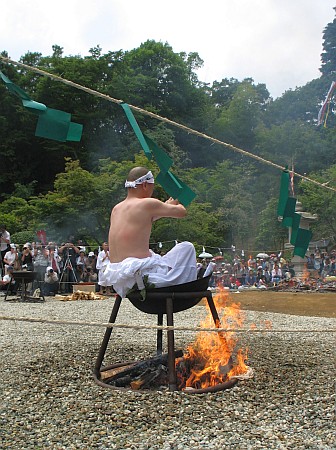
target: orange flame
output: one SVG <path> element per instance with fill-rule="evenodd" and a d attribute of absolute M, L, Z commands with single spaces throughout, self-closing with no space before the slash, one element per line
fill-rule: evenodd
<path fill-rule="evenodd" d="M 181 388 L 190 387 L 198 389 L 202 389 L 222 383 L 223 383 L 233 376 L 246 373 L 247 369 L 245 362 L 247 359 L 247 349 L 243 349 L 235 350 L 239 340 L 234 332 L 211 332 L 201 331 L 196 337 L 195 341 L 189 345 L 183 358 L 177 361 L 177 372 Z M 239 304 L 234 303 L 228 304 L 230 296 L 227 290 L 220 288 L 219 292 L 213 298 L 220 320 L 215 326 L 222 328 L 241 328 L 243 323 L 244 318 Z M 207 316 L 201 324 L 203 328 L 214 328 L 214 320 L 208 307 L 208 312 Z"/>

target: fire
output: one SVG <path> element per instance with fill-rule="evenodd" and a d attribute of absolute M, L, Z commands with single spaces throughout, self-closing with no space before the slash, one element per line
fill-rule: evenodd
<path fill-rule="evenodd" d="M 248 368 L 245 363 L 247 359 L 247 349 L 237 349 L 238 339 L 234 332 L 211 332 L 201 331 L 197 336 L 194 342 L 187 347 L 186 352 L 182 359 L 177 361 L 177 374 L 181 389 L 187 388 L 204 389 L 208 387 L 223 383 L 233 376 L 244 374 Z M 213 299 L 221 322 L 215 325 L 222 328 L 241 328 L 243 323 L 243 315 L 238 304 L 234 303 L 229 304 L 229 293 L 225 290 L 221 288 Z M 214 322 L 209 307 L 207 316 L 201 324 L 201 328 L 214 328 Z"/>

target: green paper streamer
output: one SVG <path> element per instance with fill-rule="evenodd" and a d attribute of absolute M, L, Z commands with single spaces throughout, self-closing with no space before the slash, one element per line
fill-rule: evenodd
<path fill-rule="evenodd" d="M 289 188 L 289 179 L 290 179 L 288 171 L 283 171 L 282 173 L 280 185 L 280 193 L 277 213 L 279 217 L 283 216 L 289 194 L 288 192 Z"/>
<path fill-rule="evenodd" d="M 162 149 L 151 139 L 145 134 L 143 134 L 143 135 L 148 146 L 154 156 L 154 158 L 159 167 L 161 172 L 166 173 L 168 172 L 173 163 L 173 161 L 167 153 Z"/>
<path fill-rule="evenodd" d="M 133 129 L 148 159 L 150 160 L 152 159 L 152 155 L 147 143 L 135 118 L 128 104 L 124 103 L 120 103 L 120 104 L 124 111 Z"/>
<path fill-rule="evenodd" d="M 71 122 L 71 115 L 72 114 L 50 108 L 43 104 L 32 100 L 24 91 L 13 83 L 0 71 L 0 77 L 6 84 L 7 89 L 21 98 L 24 107 L 33 113 L 38 115 L 39 117 L 36 128 L 35 136 L 51 139 L 63 142 L 70 141 L 75 141 L 79 142 L 81 138 L 83 127 L 81 124 Z"/>
<path fill-rule="evenodd" d="M 292 225 L 293 219 L 295 212 L 296 203 L 297 199 L 292 197 L 288 197 L 285 208 L 283 214 L 282 226 L 285 227 L 291 227 Z"/>
<path fill-rule="evenodd" d="M 165 173 L 161 172 L 160 172 L 156 178 L 158 183 L 162 184 L 161 185 L 168 194 L 170 196 L 174 198 L 174 199 L 178 199 L 178 197 L 182 190 L 182 185 L 178 183 L 178 182 L 173 174 L 169 171 Z"/>
<path fill-rule="evenodd" d="M 35 133 L 36 136 L 56 140 L 61 142 L 72 141 L 80 141 L 83 127 L 82 125 L 77 123 L 71 122 L 71 114 L 63 111 L 57 110 L 51 108 L 47 108 L 45 112 L 39 115 L 39 117 Z"/>
<path fill-rule="evenodd" d="M 31 100 L 29 96 L 21 88 L 17 86 L 11 81 L 0 71 L 0 76 L 5 83 L 8 90 L 13 93 L 20 97 L 22 99 L 27 100 Z"/>
<path fill-rule="evenodd" d="M 69 128 L 66 141 L 70 141 L 79 142 L 81 139 L 83 129 L 83 125 L 74 122 L 70 122 Z"/>
<path fill-rule="evenodd" d="M 168 194 L 170 196 L 175 199 L 178 199 L 186 208 L 196 196 L 196 194 L 184 183 L 176 176 L 169 171 L 165 173 L 161 172 L 156 178 L 157 180 Z"/>
<path fill-rule="evenodd" d="M 312 231 L 310 230 L 300 228 L 297 234 L 295 246 L 293 254 L 301 257 L 304 258 L 306 254 L 310 241 L 312 237 Z"/>
<path fill-rule="evenodd" d="M 23 106 L 29 110 L 31 112 L 36 114 L 40 114 L 41 112 L 45 112 L 47 109 L 46 105 L 43 104 L 32 100 L 28 100 L 22 99 Z"/>
<path fill-rule="evenodd" d="M 65 112 L 48 108 L 46 112 L 40 115 L 38 121 L 35 133 L 35 136 L 56 140 L 62 142 L 66 142 L 70 124 L 71 116 L 70 114 Z"/>
<path fill-rule="evenodd" d="M 182 187 L 182 190 L 178 197 L 179 202 L 183 204 L 186 207 L 193 201 L 196 196 L 196 193 L 191 190 L 186 184 L 175 175 L 175 177 Z"/>
<path fill-rule="evenodd" d="M 301 218 L 301 215 L 297 213 L 295 213 L 292 219 L 292 226 L 290 243 L 294 246 L 295 246 L 295 244 L 297 236 L 299 229 L 300 222 Z"/>

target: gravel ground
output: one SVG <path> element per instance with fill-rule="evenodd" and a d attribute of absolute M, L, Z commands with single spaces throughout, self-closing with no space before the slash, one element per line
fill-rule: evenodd
<path fill-rule="evenodd" d="M 335 449 L 335 333 L 272 333 L 240 335 L 241 346 L 249 346 L 249 365 L 255 369 L 255 378 L 237 384 L 233 389 L 212 394 L 193 395 L 182 393 L 159 392 L 145 393 L 115 391 L 99 387 L 93 381 L 92 370 L 104 332 L 104 328 L 1 321 L 0 335 L 1 373 L 0 449 L 165 449 Z M 83 320 L 107 322 L 114 300 L 63 302 L 48 298 L 44 304 L 4 302 L 0 297 L 0 315 L 38 317 L 67 320 Z M 153 354 L 155 347 L 155 331 L 120 330 L 114 329 L 112 336 L 109 363 L 127 359 L 141 359 Z M 271 321 L 274 328 L 328 329 L 336 327 L 336 319 L 303 317 L 272 313 L 246 311 L 246 325 Z M 155 317 L 142 314 L 125 300 L 118 316 L 118 323 L 155 325 Z M 204 314 L 204 307 L 198 306 L 174 316 L 176 325 L 195 326 Z M 193 332 L 176 332 L 176 348 L 183 348 L 193 339 Z"/>

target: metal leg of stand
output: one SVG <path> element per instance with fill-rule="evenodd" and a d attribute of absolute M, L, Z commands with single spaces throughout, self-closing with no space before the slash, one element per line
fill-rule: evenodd
<path fill-rule="evenodd" d="M 158 329 L 157 332 L 157 355 L 162 355 L 163 345 L 163 331 L 162 329 Z M 157 324 L 158 326 L 162 326 L 163 324 L 163 314 L 158 314 L 158 319 Z"/>
<path fill-rule="evenodd" d="M 107 327 L 105 333 L 99 352 L 95 365 L 94 370 L 95 375 L 99 378 L 100 376 L 100 370 L 104 357 L 107 347 L 113 328 Z M 109 321 L 110 323 L 114 323 L 116 319 L 121 303 L 122 299 L 123 298 L 118 295 L 117 295 L 112 311 Z"/>
<path fill-rule="evenodd" d="M 41 296 L 44 302 L 45 300 L 45 298 L 43 290 L 43 281 L 38 281 L 38 286 L 40 290 L 40 298 Z"/>
<path fill-rule="evenodd" d="M 10 287 L 10 283 L 8 283 L 5 296 L 4 301 L 6 301 Z"/>
<path fill-rule="evenodd" d="M 213 318 L 216 328 L 220 328 L 221 326 L 220 317 L 219 319 L 218 313 L 213 300 L 211 292 L 209 292 L 209 294 L 207 296 L 207 301 Z"/>
<path fill-rule="evenodd" d="M 175 359 L 174 336 L 174 330 L 167 330 L 168 348 L 168 366 L 169 388 L 170 391 L 177 391 L 177 384 L 175 364 Z M 166 308 L 167 322 L 167 326 L 173 326 L 174 323 L 173 318 L 173 299 L 168 297 L 166 300 Z"/>

